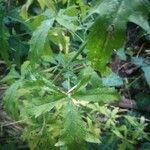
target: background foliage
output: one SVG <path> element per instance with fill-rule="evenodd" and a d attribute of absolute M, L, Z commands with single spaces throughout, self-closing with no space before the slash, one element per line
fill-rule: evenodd
<path fill-rule="evenodd" d="M 134 42 L 142 38 L 148 38 L 150 30 L 148 14 L 149 15 L 150 6 L 149 1 L 145 0 L 114 0 L 110 1 L 106 0 L 96 0 L 92 1 L 80 0 L 48 0 L 6 1 L 0 0 L 0 18 L 1 22 L 0 26 L 0 51 L 1 57 L 7 65 L 7 75 L 0 82 L 8 85 L 4 98 L 4 107 L 7 112 L 14 120 L 22 122 L 24 128 L 22 132 L 22 139 L 26 141 L 30 149 L 60 149 L 64 150 L 83 149 L 108 149 L 112 146 L 112 149 L 134 149 L 138 146 L 146 150 L 149 145 L 149 138 L 147 114 L 140 115 L 140 113 L 115 107 L 112 103 L 115 103 L 127 94 L 130 99 L 133 98 L 141 102 L 137 104 L 141 107 L 149 105 L 149 92 L 143 90 L 140 94 L 135 96 L 131 91 L 133 87 L 135 92 L 142 85 L 138 80 L 142 80 L 145 88 L 149 89 L 150 81 L 150 70 L 147 51 L 144 55 L 139 55 L 142 49 L 138 48 L 138 52 L 134 53 L 134 47 L 125 44 L 129 41 L 126 36 L 126 29 L 129 23 L 136 25 L 139 31 Z M 139 70 L 138 77 L 131 78 L 120 74 L 118 70 L 113 71 L 111 64 L 111 57 L 115 50 L 116 56 L 122 61 L 128 61 L 132 64 L 137 66 Z M 142 94 L 147 94 L 147 100 L 143 100 Z M 125 90 L 121 93 L 122 88 Z"/>

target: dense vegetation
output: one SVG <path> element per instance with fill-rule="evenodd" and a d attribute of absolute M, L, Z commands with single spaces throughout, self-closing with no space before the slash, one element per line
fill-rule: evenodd
<path fill-rule="evenodd" d="M 0 0 L 0 56 L 2 68 L 1 75 L 1 87 L 7 87 L 3 99 L 3 108 L 12 119 L 13 123 L 21 125 L 22 129 L 19 138 L 6 136 L 7 140 L 3 140 L 3 129 L 9 124 L 1 122 L 1 129 L 0 149 L 17 148 L 18 142 L 20 139 L 26 143 L 31 150 L 53 150 L 57 149 L 64 150 L 105 150 L 109 149 L 114 150 L 132 150 L 136 149 L 147 150 L 150 148 L 149 118 L 150 106 L 150 19 L 150 2 L 146 0 L 62 0 Z"/>

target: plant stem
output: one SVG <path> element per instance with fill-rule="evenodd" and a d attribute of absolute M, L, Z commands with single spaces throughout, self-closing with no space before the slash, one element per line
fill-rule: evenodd
<path fill-rule="evenodd" d="M 138 77 L 128 85 L 128 88 L 134 84 L 136 82 L 142 77 L 143 77 L 143 74 L 142 74 Z"/>
<path fill-rule="evenodd" d="M 56 81 L 63 72 L 67 67 L 68 69 L 68 65 L 69 67 L 71 63 L 81 54 L 84 49 L 87 42 L 86 42 L 82 43 L 82 44 L 79 49 L 78 51 L 74 56 L 73 58 L 72 56 L 72 58 L 68 63 L 66 66 L 66 68 L 63 68 L 61 71 L 60 69 L 60 71 L 55 77 L 53 80 L 53 82 Z"/>

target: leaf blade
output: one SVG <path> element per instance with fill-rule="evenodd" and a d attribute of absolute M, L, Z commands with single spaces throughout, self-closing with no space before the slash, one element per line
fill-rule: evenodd
<path fill-rule="evenodd" d="M 37 60 L 37 58 L 38 58 L 42 55 L 44 51 L 44 47 L 47 39 L 48 33 L 53 24 L 54 20 L 54 18 L 48 20 L 44 20 L 41 24 L 37 29 L 38 30 L 35 30 L 31 39 L 30 42 L 31 46 L 30 44 L 30 58 L 33 58 L 30 60 Z"/>

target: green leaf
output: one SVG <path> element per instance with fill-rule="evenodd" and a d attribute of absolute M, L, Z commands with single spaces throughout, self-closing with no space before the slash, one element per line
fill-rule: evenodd
<path fill-rule="evenodd" d="M 45 7 L 45 0 L 36 0 L 39 2 L 41 9 L 44 9 Z"/>
<path fill-rule="evenodd" d="M 4 15 L 0 14 L 0 54 L 8 66 L 9 65 L 10 65 L 9 57 L 8 52 L 9 47 L 7 46 L 9 46 L 8 43 L 8 32 L 5 27 L 4 24 L 3 16 Z"/>
<path fill-rule="evenodd" d="M 125 52 L 123 48 L 121 48 L 117 50 L 117 54 L 119 58 L 120 59 L 125 61 L 127 58 Z"/>
<path fill-rule="evenodd" d="M 100 135 L 100 129 L 97 127 L 96 126 L 91 119 L 87 117 L 87 126 L 88 124 L 87 131 L 88 131 L 86 135 L 86 139 L 84 139 L 88 142 L 93 143 L 100 143 L 100 139 L 99 141 Z"/>
<path fill-rule="evenodd" d="M 118 137 L 121 139 L 123 139 L 124 138 L 122 134 L 116 129 L 117 130 L 113 130 L 113 133 Z"/>
<path fill-rule="evenodd" d="M 102 79 L 104 87 L 105 86 L 117 86 L 115 87 L 123 85 L 123 81 L 122 78 L 120 78 L 117 74 L 113 73 L 108 76 Z"/>
<path fill-rule="evenodd" d="M 58 16 L 56 18 L 57 21 L 60 25 L 65 27 L 65 28 L 74 32 L 75 31 L 78 29 L 79 29 L 78 26 L 78 19 L 76 15 L 74 16 L 72 16 L 66 13 L 67 11 L 67 9 L 62 9 L 58 12 Z M 74 9 L 73 6 L 72 9 Z"/>
<path fill-rule="evenodd" d="M 50 31 L 49 36 L 50 40 L 59 47 L 60 51 L 65 51 L 63 52 L 68 53 L 69 52 L 70 40 L 69 36 L 65 35 L 64 29 L 60 28 L 54 28 Z"/>
<path fill-rule="evenodd" d="M 140 67 L 141 67 L 142 71 L 143 69 L 144 75 L 144 76 L 149 86 L 150 84 L 150 66 L 143 61 L 145 60 L 141 57 L 132 57 L 132 62 L 136 65 Z"/>
<path fill-rule="evenodd" d="M 144 59 L 141 57 L 132 57 L 132 61 L 135 65 L 140 66 L 140 67 L 144 65 Z"/>
<path fill-rule="evenodd" d="M 79 91 L 72 95 L 72 96 L 75 100 L 86 101 L 93 102 L 91 101 L 95 102 L 99 102 L 100 104 L 109 103 L 113 102 L 119 99 L 119 95 L 115 89 L 113 88 L 98 88 L 94 89 L 81 91 Z"/>
<path fill-rule="evenodd" d="M 84 18 L 86 15 L 88 8 L 87 4 L 86 6 L 83 0 L 76 0 L 76 3 L 78 3 L 80 7 L 81 14 L 81 18 Z"/>
<path fill-rule="evenodd" d="M 120 30 L 116 30 L 114 33 L 113 29 L 114 27 L 110 25 L 110 26 L 108 25 L 107 20 L 102 19 L 98 19 L 94 24 L 91 29 L 90 32 L 88 39 L 87 45 L 88 53 L 88 59 L 91 61 L 92 65 L 93 68 L 99 71 L 103 74 L 108 74 L 108 70 L 107 65 L 111 57 L 113 49 L 117 49 L 123 45 L 124 39 L 124 33 Z M 115 46 L 114 44 L 115 42 Z"/>
<path fill-rule="evenodd" d="M 34 32 L 30 42 L 31 46 L 30 44 L 30 57 L 33 63 L 33 59 L 35 61 L 37 61 L 38 58 L 43 54 L 45 50 L 44 49 L 47 39 L 48 33 L 53 24 L 54 20 L 54 18 L 51 18 L 51 19 L 43 21 L 39 27 Z"/>
<path fill-rule="evenodd" d="M 28 10 L 30 6 L 33 2 L 35 0 L 27 0 L 27 1 L 22 7 L 20 12 L 20 16 L 24 19 L 26 19 L 24 20 L 28 19 Z"/>
<path fill-rule="evenodd" d="M 79 79 L 78 77 L 78 82 L 73 91 L 75 94 L 75 92 L 80 90 L 81 89 L 82 89 L 87 86 L 87 85 L 89 82 L 93 72 L 95 71 L 90 67 L 86 67 L 85 70 L 84 68 L 80 74 Z"/>
<path fill-rule="evenodd" d="M 127 119 L 130 124 L 134 126 L 137 126 L 137 122 L 136 117 L 132 117 L 132 116 L 127 115 L 126 114 L 125 119 Z"/>
<path fill-rule="evenodd" d="M 150 102 L 149 98 L 150 100 L 150 95 L 145 93 L 141 93 L 143 92 L 139 93 L 135 96 L 135 97 L 137 104 L 138 108 L 142 109 L 148 107 L 146 106 L 150 106 Z"/>
<path fill-rule="evenodd" d="M 82 142 L 85 138 L 86 132 L 85 124 L 82 120 L 78 110 L 71 100 L 67 105 L 65 109 L 66 109 L 64 117 L 64 123 L 63 136 L 62 136 L 65 141 L 65 142 L 67 145 L 71 145 L 75 143 L 77 144 L 78 142 L 78 144 Z"/>
<path fill-rule="evenodd" d="M 137 25 L 138 25 L 145 31 L 149 34 L 150 32 L 150 26 L 148 20 L 148 16 L 144 16 L 143 14 L 137 14 L 139 15 L 135 14 L 133 14 L 129 17 L 129 21 L 135 23 Z"/>
<path fill-rule="evenodd" d="M 30 29 L 32 30 L 36 30 L 37 28 L 38 27 L 39 27 L 42 22 L 43 20 L 44 22 L 45 17 L 43 15 L 39 15 L 34 17 L 33 17 L 27 21 L 27 23 Z"/>
<path fill-rule="evenodd" d="M 6 90 L 4 98 L 4 105 L 8 113 L 15 118 L 18 118 L 18 115 L 19 103 L 16 96 L 17 96 L 17 89 L 22 86 L 22 82 L 23 81 L 19 80 L 14 83 Z"/>
<path fill-rule="evenodd" d="M 86 141 L 92 143 L 98 143 L 99 145 L 100 141 L 100 140 L 91 133 L 87 133 L 86 137 Z"/>
<path fill-rule="evenodd" d="M 91 28 L 90 33 L 88 37 L 88 41 L 87 46 L 88 50 L 88 57 L 89 59 L 92 63 L 92 65 L 96 70 L 101 71 L 102 74 L 106 74 L 108 72 L 107 65 L 111 57 L 113 49 L 116 49 L 121 48 L 125 40 L 125 35 L 126 23 L 129 21 L 135 22 L 135 14 L 137 18 L 142 15 L 143 17 L 148 15 L 149 10 L 149 6 L 144 3 L 143 1 L 139 0 L 131 0 L 133 1 L 127 0 L 121 0 L 123 1 L 117 0 L 111 0 L 113 1 L 106 0 L 102 0 L 97 2 L 94 8 L 93 7 L 89 15 L 89 16 L 93 14 L 98 14 L 99 15 L 98 19 L 94 23 L 92 27 Z M 147 23 L 142 24 L 142 20 L 144 19 L 140 19 L 141 22 L 137 24 L 143 27 L 147 29 L 146 30 L 150 29 L 147 24 Z"/>
<path fill-rule="evenodd" d="M 56 8 L 54 0 L 37 0 L 39 3 L 41 8 L 44 9 L 46 7 L 48 7 L 50 10 L 55 11 L 56 11 Z"/>
<path fill-rule="evenodd" d="M 149 86 L 150 86 L 150 65 L 144 65 L 142 68 L 142 69 L 144 73 L 145 78 Z"/>
<path fill-rule="evenodd" d="M 2 82 L 7 82 L 8 84 L 9 80 L 11 82 L 15 80 L 15 79 L 19 79 L 20 77 L 19 73 L 16 71 L 14 66 L 13 65 L 10 71 L 1 81 Z"/>
<path fill-rule="evenodd" d="M 31 70 L 30 61 L 25 61 L 21 66 L 21 77 L 24 78 L 25 78 L 25 76 L 31 72 Z"/>
<path fill-rule="evenodd" d="M 39 106 L 35 106 L 31 111 L 33 111 L 33 115 L 35 115 L 35 118 L 39 117 L 39 116 L 44 114 L 45 113 L 50 111 L 55 107 L 57 103 L 55 102 L 50 102 L 52 103 L 44 104 L 43 104 Z"/>
<path fill-rule="evenodd" d="M 42 51 L 42 56 L 41 56 L 43 59 L 47 59 L 45 58 L 50 59 L 50 57 L 54 56 L 52 55 L 53 53 L 51 47 L 49 43 L 49 39 L 47 39 L 45 43 L 43 53 Z"/>

